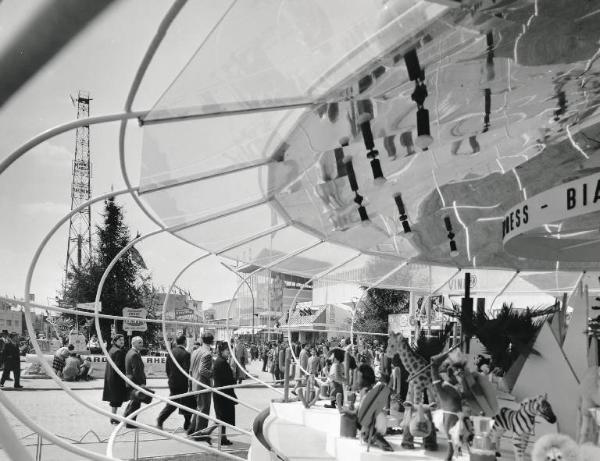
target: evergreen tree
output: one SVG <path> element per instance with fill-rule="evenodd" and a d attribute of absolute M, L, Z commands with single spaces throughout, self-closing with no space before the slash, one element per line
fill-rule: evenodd
<path fill-rule="evenodd" d="M 90 261 L 83 267 L 71 267 L 67 277 L 67 282 L 62 295 L 62 304 L 73 305 L 79 302 L 93 302 L 103 273 L 113 259 L 131 240 L 129 230 L 125 223 L 122 209 L 112 197 L 104 201 L 103 224 L 96 227 L 97 242 L 94 246 Z M 102 314 L 122 316 L 123 308 L 151 308 L 151 303 L 147 302 L 147 295 L 153 292 L 150 282 L 149 277 L 143 275 L 142 270 L 146 267 L 136 249 L 129 251 L 120 257 L 109 273 L 105 281 L 100 298 L 102 305 Z M 99 319 L 102 337 L 109 343 L 111 327 L 113 320 Z M 157 328 L 156 324 L 148 324 L 148 332 L 143 336 L 152 339 Z M 122 332 L 122 321 L 117 321 L 116 332 Z M 90 328 L 95 331 L 95 324 Z"/>
<path fill-rule="evenodd" d="M 377 333 L 388 333 L 388 314 L 408 313 L 408 292 L 399 290 L 372 288 L 365 295 L 356 307 L 356 313 L 354 321 L 354 330 Z M 378 337 L 374 336 L 369 339 L 375 339 Z"/>

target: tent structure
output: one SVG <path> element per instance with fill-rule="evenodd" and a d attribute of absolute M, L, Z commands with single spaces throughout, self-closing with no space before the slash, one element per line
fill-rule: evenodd
<path fill-rule="evenodd" d="M 542 293 L 559 296 L 583 282 L 591 294 L 600 293 L 600 202 L 599 31 L 596 5 L 584 0 L 546 2 L 526 0 L 491 1 L 409 0 L 198 1 L 197 5 L 210 23 L 202 32 L 196 52 L 150 110 L 131 112 L 131 103 L 163 35 L 186 2 L 176 2 L 165 18 L 133 84 L 125 114 L 88 119 L 90 124 L 121 120 L 124 137 L 126 119 L 137 118 L 143 131 L 139 184 L 132 184 L 126 168 L 124 142 L 120 142 L 122 172 L 129 192 L 158 228 L 205 252 L 250 266 L 293 274 L 312 280 L 326 279 L 429 293 L 454 293 L 465 271 L 477 279 L 480 292 L 500 295 Z M 0 104 L 5 104 L 16 90 L 111 2 L 100 2 L 96 10 L 48 20 L 50 8 L 41 11 L 1 49 L 0 68 L 12 71 L 0 74 Z M 52 136 L 87 122 L 79 121 L 46 132 L 16 150 L 0 164 L 0 174 L 29 149 Z M 63 1 L 60 11 L 82 12 L 86 7 Z M 32 42 L 35 31 L 57 37 L 56 41 Z M 39 52 L 31 62 L 22 59 L 21 47 Z M 93 459 L 107 459 L 77 447 L 70 449 Z M 0 394 L 0 401 L 11 411 L 30 422 Z M 34 270 L 25 277 L 27 294 Z M 552 342 L 548 327 L 543 340 Z"/>

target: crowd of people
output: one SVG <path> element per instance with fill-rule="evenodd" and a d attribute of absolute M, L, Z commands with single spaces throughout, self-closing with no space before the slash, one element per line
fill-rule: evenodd
<path fill-rule="evenodd" d="M 2 375 L 0 379 L 0 388 L 3 388 L 6 381 L 11 380 L 10 374 L 12 371 L 14 382 L 14 389 L 19 390 L 24 388 L 20 383 L 20 350 L 19 346 L 20 340 L 18 333 L 9 333 L 4 329 L 0 335 L 0 364 L 3 368 Z"/>
<path fill-rule="evenodd" d="M 192 412 L 192 410 L 208 415 L 213 403 L 216 418 L 230 425 L 235 425 L 235 407 L 237 398 L 233 387 L 238 381 L 241 371 L 236 370 L 231 361 L 229 348 L 226 342 L 214 344 L 213 333 L 205 333 L 201 338 L 201 342 L 195 344 L 191 353 L 186 349 L 187 339 L 185 335 L 178 336 L 171 346 L 173 358 L 169 353 L 166 363 L 166 371 L 170 397 L 195 391 L 193 395 L 174 398 L 173 401 L 179 405 L 179 412 L 184 418 L 184 429 L 190 437 L 197 441 L 211 443 L 210 434 L 218 425 L 209 425 L 208 419 Z M 133 337 L 130 351 L 124 351 L 124 339 L 122 335 L 116 335 L 112 340 L 109 356 L 120 372 L 119 374 L 111 365 L 106 367 L 104 382 L 103 400 L 109 402 L 113 414 L 117 414 L 118 409 L 127 401 L 128 403 L 122 415 L 135 420 L 137 415 L 130 416 L 147 400 L 147 395 L 130 385 L 122 376 L 126 376 L 133 383 L 143 387 L 146 385 L 146 377 L 140 353 L 143 347 L 143 338 Z M 178 407 L 168 402 L 161 411 L 155 424 L 161 430 L 165 422 Z M 220 445 L 229 445 L 233 443 L 226 437 L 226 427 L 221 424 Z M 247 361 L 247 350 L 240 345 L 241 356 Z M 212 387 L 227 387 L 219 392 L 210 392 Z M 118 420 L 112 417 L 111 424 L 118 424 Z M 126 427 L 136 427 L 128 423 Z M 187 374 L 195 379 L 189 380 Z"/>
<path fill-rule="evenodd" d="M 291 375 L 296 382 L 294 393 L 300 385 L 301 381 L 307 372 L 316 377 L 326 379 L 331 375 L 334 358 L 329 352 L 336 348 L 340 349 L 345 353 L 344 370 L 347 374 L 349 370 L 355 371 L 360 364 L 365 363 L 372 367 L 377 375 L 381 374 L 384 351 L 378 340 L 370 341 L 361 341 L 357 344 L 352 344 L 349 338 L 343 338 L 338 341 L 323 341 L 319 343 L 302 343 L 294 340 L 291 344 L 291 350 L 295 358 L 292 362 Z M 274 382 L 280 382 L 283 378 L 285 363 L 286 350 L 290 348 L 288 341 L 280 340 L 249 346 L 250 352 L 254 347 L 257 351 L 256 360 L 262 360 L 262 371 L 271 373 Z M 353 377 L 349 376 L 351 385 Z M 336 368 L 335 373 L 339 373 Z"/>
<path fill-rule="evenodd" d="M 300 387 L 306 385 L 306 376 L 312 375 L 330 383 L 331 402 L 329 406 L 334 408 L 336 394 L 343 391 L 343 387 L 357 385 L 357 371 L 361 365 L 367 365 L 378 373 L 382 368 L 383 349 L 377 341 L 354 344 L 347 338 L 334 343 L 326 341 L 316 344 L 292 342 L 291 348 L 287 341 L 244 342 L 236 339 L 232 340 L 231 352 L 227 342 L 215 342 L 212 333 L 206 333 L 188 351 L 186 335 L 180 335 L 170 346 L 172 353 L 167 356 L 166 371 L 171 397 L 189 393 L 193 395 L 173 398 L 175 404 L 167 403 L 157 418 L 156 426 L 161 429 L 166 420 L 178 409 L 184 420 L 183 426 L 189 437 L 198 441 L 211 443 L 210 433 L 218 426 L 193 411 L 208 415 L 213 404 L 216 418 L 230 425 L 235 425 L 235 407 L 237 400 L 234 385 L 241 383 L 247 376 L 246 366 L 252 361 L 262 361 L 262 371 L 271 373 L 274 385 L 283 385 L 286 356 L 290 357 L 289 380 L 292 394 L 296 394 Z M 133 337 L 131 350 L 125 352 L 123 335 L 115 335 L 108 355 L 121 373 L 110 366 L 106 367 L 104 382 L 103 400 L 109 402 L 114 415 L 125 402 L 128 402 L 123 415 L 129 416 L 140 408 L 145 396 L 129 385 L 123 375 L 139 386 L 145 386 L 146 378 L 140 352 L 144 346 L 141 337 Z M 226 435 L 226 426 L 220 425 L 220 441 L 222 445 L 232 444 Z M 210 388 L 222 388 L 217 393 Z M 118 425 L 118 420 L 113 418 L 111 422 Z"/>

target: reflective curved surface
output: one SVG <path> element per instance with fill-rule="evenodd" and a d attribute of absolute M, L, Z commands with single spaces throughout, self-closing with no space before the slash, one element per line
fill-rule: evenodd
<path fill-rule="evenodd" d="M 287 252 L 296 241 L 314 238 L 330 242 L 336 248 L 358 249 L 384 266 L 387 260 L 410 260 L 413 274 L 407 286 L 419 286 L 416 264 L 535 271 L 598 269 L 598 259 L 573 256 L 565 243 L 555 252 L 518 253 L 505 251 L 502 240 L 507 211 L 551 187 L 600 172 L 598 115 L 598 50 L 597 11 L 589 2 L 479 2 L 471 8 L 452 8 L 437 2 L 394 1 L 360 2 L 308 2 L 296 5 L 264 1 L 256 8 L 234 3 L 185 69 L 146 118 L 141 186 L 146 202 L 167 224 L 190 223 L 185 240 L 210 250 L 218 227 L 219 242 L 242 240 L 249 231 L 259 232 L 286 222 L 293 225 L 228 255 L 253 264 Z M 591 252 L 596 248 L 597 224 L 587 213 L 566 222 L 560 212 L 552 222 L 543 222 L 536 235 L 549 241 L 571 239 L 575 231 L 587 233 Z M 311 276 L 337 258 L 321 249 L 314 255 L 290 259 L 285 270 Z M 361 126 L 367 113 L 374 146 L 369 156 Z M 428 121 L 417 123 L 417 103 L 428 111 L 429 137 L 423 135 Z M 227 223 L 206 225 L 215 214 L 226 213 Z M 374 181 L 373 157 L 378 160 L 384 180 Z M 243 41 L 232 39 L 251 25 L 256 25 Z M 353 191 L 347 163 L 350 158 L 357 186 Z"/>

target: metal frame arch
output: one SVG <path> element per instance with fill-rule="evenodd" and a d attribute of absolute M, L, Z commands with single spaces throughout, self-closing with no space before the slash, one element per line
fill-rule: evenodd
<path fill-rule="evenodd" d="M 51 366 L 45 361 L 37 339 L 32 335 L 32 344 L 44 370 L 54 381 L 76 401 L 88 408 L 102 415 L 126 422 L 133 422 L 142 429 L 161 435 L 167 435 L 174 439 L 192 446 L 198 447 L 196 442 L 161 431 L 154 427 L 132 421 L 120 415 L 112 413 L 102 408 L 87 402 L 78 396 L 58 378 Z M 87 201 L 61 218 L 44 238 L 38 247 L 32 259 L 27 274 L 25 286 L 25 293 L 29 293 L 34 270 L 42 251 L 50 239 L 56 232 L 72 215 L 81 209 L 109 197 L 121 195 L 132 191 L 128 188 L 122 190 L 103 194 Z M 39 428 L 46 438 L 53 441 L 56 445 L 91 459 L 104 461 L 110 459 L 96 453 L 72 445 L 67 442 L 56 437 L 51 433 L 37 425 L 28 417 L 17 409 L 17 413 L 12 412 L 30 428 Z M 29 334 L 33 332 L 33 325 L 31 319 L 31 304 L 26 294 L 25 296 L 24 309 L 26 314 L 25 318 Z M 98 320 L 98 305 L 96 300 L 94 316 Z M 106 356 L 106 349 L 101 341 L 101 346 Z M 233 459 L 242 459 L 231 455 L 227 455 Z M 153 235 L 163 231 L 158 229 Z M 107 362 L 111 358 L 107 356 Z"/>
<path fill-rule="evenodd" d="M 336 270 L 353 261 L 362 255 L 362 252 L 358 252 L 357 254 L 338 264 L 333 266 L 322 272 L 312 277 L 303 284 L 297 291 L 288 309 L 288 319 L 291 319 L 292 307 L 296 305 L 296 301 L 299 295 L 310 282 L 317 280 Z M 293 350 L 291 339 L 291 326 L 288 321 L 287 327 L 288 333 L 288 343 L 290 350 L 292 359 L 296 362 L 300 369 L 308 375 L 308 371 L 301 367 L 298 359 Z M 317 377 L 314 378 L 321 384 L 324 382 Z"/>
<path fill-rule="evenodd" d="M 30 335 L 32 344 L 40 362 L 46 373 L 65 391 L 77 402 L 90 409 L 106 416 L 111 417 L 111 413 L 95 405 L 88 403 L 83 399 L 78 396 L 58 378 L 53 369 L 46 361 L 40 347 L 36 337 L 32 334 L 34 330 L 31 318 L 31 310 L 29 296 L 30 288 L 34 270 L 42 251 L 49 240 L 54 234 L 72 215 L 85 207 L 109 197 L 123 194 L 129 192 L 129 189 L 104 194 L 89 200 L 67 214 L 65 217 L 61 218 L 44 238 L 36 250 L 29 267 L 26 278 L 25 285 L 24 307 L 26 324 Z M 18 409 L 10 404 L 9 399 L 5 398 L 4 393 L 0 392 L 0 399 L 10 411 L 29 427 L 43 434 L 48 440 L 52 440 L 56 445 L 91 459 L 104 461 L 110 459 L 106 457 L 70 444 L 38 425 L 33 420 Z M 124 417 L 119 415 L 115 415 L 119 419 Z"/>
<path fill-rule="evenodd" d="M 409 261 L 405 261 L 369 286 L 367 289 L 365 289 L 356 303 L 352 310 L 352 319 L 349 334 L 350 332 L 351 345 L 354 345 L 354 319 L 356 311 L 356 307 L 370 289 L 374 288 L 403 267 L 407 265 Z M 297 298 L 302 290 L 306 287 L 307 284 L 316 279 L 319 279 L 347 264 L 362 255 L 360 251 L 357 255 L 313 277 L 302 285 L 296 294 L 292 302 L 288 311 L 289 316 L 291 317 L 292 310 L 292 306 L 294 306 Z M 290 348 L 291 355 L 297 363 L 301 370 L 308 374 L 307 370 L 303 369 L 300 365 L 293 351 L 291 340 L 291 327 L 288 321 L 288 344 Z M 321 384 L 323 381 L 317 377 L 314 378 Z M 337 332 L 345 333 L 348 331 L 334 330 Z M 386 336 L 388 334 L 380 334 Z M 367 332 L 359 332 L 362 333 L 369 333 Z"/>
<path fill-rule="evenodd" d="M 218 423 L 237 431 L 251 436 L 251 433 L 225 422 L 188 407 L 172 400 L 150 392 L 133 382 L 119 369 L 110 357 L 104 344 L 99 322 L 99 318 L 95 316 L 95 322 L 96 330 L 101 348 L 106 357 L 108 363 L 112 366 L 114 371 L 131 387 L 139 391 L 148 396 L 150 396 L 169 404 L 179 409 L 184 409 L 189 412 Z M 166 231 L 163 229 L 159 229 L 145 235 L 134 239 L 121 249 L 105 269 L 97 288 L 96 297 L 94 303 L 94 314 L 98 313 L 99 305 L 99 301 L 105 281 L 114 266 L 122 256 L 130 250 L 135 244 L 144 239 Z M 137 425 L 141 424 L 136 421 L 125 418 L 129 424 Z M 158 431 L 160 433 L 165 431 Z"/>
<path fill-rule="evenodd" d="M 178 321 L 169 321 L 165 320 L 166 306 L 172 290 L 180 276 L 195 263 L 213 254 L 209 252 L 193 261 L 183 268 L 180 273 L 176 276 L 167 293 L 163 304 L 162 319 L 163 329 L 162 327 L 163 337 L 167 350 L 175 365 L 180 371 L 192 381 L 198 384 L 206 390 L 199 393 L 210 391 L 209 387 L 192 377 L 187 370 L 183 370 L 172 354 L 171 346 L 166 339 L 166 329 L 163 325 L 170 324 L 188 324 L 188 322 Z M 215 253 L 216 256 L 235 248 L 275 232 L 289 226 L 286 223 L 273 228 L 269 228 L 254 235 L 233 244 L 227 246 Z M 227 394 L 217 392 L 219 395 L 223 395 L 229 399 L 237 402 L 259 413 L 260 410 L 243 402 L 233 398 Z M 222 389 L 233 388 L 237 386 L 223 386 L 218 388 L 212 387 L 210 389 L 218 391 Z M 196 325 L 200 325 L 197 321 L 192 323 Z M 202 322 L 203 327 L 208 325 Z"/>
<path fill-rule="evenodd" d="M 400 270 L 407 265 L 408 265 L 408 261 L 404 261 L 397 266 L 393 269 L 378 279 L 366 288 L 356 302 L 352 311 L 352 319 L 350 331 L 350 335 L 351 345 L 354 346 L 354 334 L 361 334 L 359 333 L 372 334 L 369 332 L 354 332 L 354 321 L 356 313 L 356 308 L 366 295 L 372 288 L 375 288 L 384 281 L 395 273 Z M 386 334 L 381 335 L 388 336 L 387 332 Z"/>
<path fill-rule="evenodd" d="M 257 269 L 249 274 L 243 279 L 241 275 L 242 280 L 234 292 L 230 301 L 226 315 L 226 322 L 225 326 L 227 331 L 229 328 L 229 315 L 235 297 L 241 288 L 247 281 L 250 277 L 259 272 L 275 266 L 289 259 L 313 248 L 324 242 L 320 240 L 311 244 L 307 245 L 279 258 L 264 266 Z M 234 352 L 231 347 L 231 343 L 228 337 L 226 341 L 232 357 L 237 366 L 250 378 L 264 385 L 274 391 L 282 395 L 284 393 L 279 389 L 277 389 L 269 384 L 249 374 L 239 362 L 235 356 Z"/>
<path fill-rule="evenodd" d="M 171 344 L 167 339 L 166 324 L 163 322 L 162 334 L 166 349 L 174 364 L 186 377 L 202 387 L 203 388 L 214 392 L 246 407 L 253 410 L 258 413 L 261 410 L 229 395 L 219 391 L 214 387 L 206 385 L 190 375 L 188 370 L 184 370 L 182 366 L 177 361 L 173 355 Z M 175 285 L 182 274 L 193 265 L 211 254 L 207 254 L 195 259 L 183 268 L 174 279 L 167 292 L 163 303 L 162 316 L 162 320 L 165 321 L 166 307 L 171 293 Z M 227 386 L 231 388 L 236 386 Z"/>

